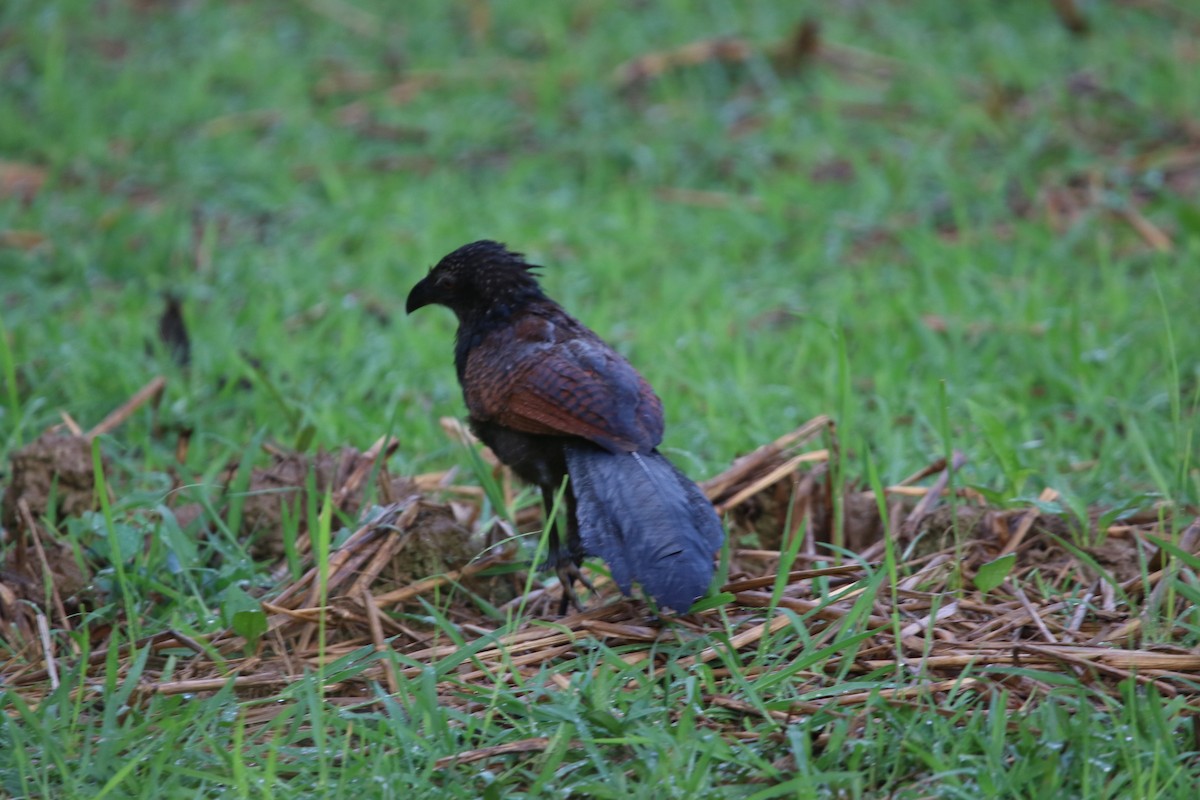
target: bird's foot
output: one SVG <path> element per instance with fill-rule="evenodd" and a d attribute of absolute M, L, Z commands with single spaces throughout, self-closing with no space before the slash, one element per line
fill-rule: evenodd
<path fill-rule="evenodd" d="M 595 593 L 595 587 L 582 572 L 579 565 L 571 561 L 558 564 L 556 572 L 563 590 L 558 612 L 559 616 L 565 616 L 569 607 L 573 607 L 577 611 L 583 611 L 583 606 L 574 590 L 574 584 L 577 580 L 590 591 Z"/>

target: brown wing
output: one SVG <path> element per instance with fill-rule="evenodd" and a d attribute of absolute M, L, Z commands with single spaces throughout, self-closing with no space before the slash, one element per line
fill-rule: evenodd
<path fill-rule="evenodd" d="M 515 326 L 505 335 L 478 348 L 468 360 L 466 385 L 473 387 L 466 398 L 471 415 L 528 433 L 580 436 L 614 452 L 647 451 L 660 444 L 664 427 L 661 402 L 649 385 L 628 362 L 587 329 L 539 320 Z"/>

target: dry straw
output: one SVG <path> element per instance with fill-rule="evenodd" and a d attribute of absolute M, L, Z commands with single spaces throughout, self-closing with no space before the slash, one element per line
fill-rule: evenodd
<path fill-rule="evenodd" d="M 494 546 L 459 568 L 396 585 L 393 568 L 432 513 L 451 514 L 443 499 L 454 498 L 454 517 L 480 528 L 482 493 L 475 486 L 455 486 L 453 472 L 422 476 L 330 553 L 323 592 L 315 565 L 262 596 L 268 631 L 253 643 L 226 629 L 198 640 L 167 630 L 130 645 L 99 642 L 87 658 L 88 682 L 102 688 L 109 647 L 117 647 L 126 671 L 135 651 L 151 650 L 134 695 L 205 693 L 231 686 L 240 697 L 269 698 L 343 657 L 361 650 L 369 663 L 324 687 L 332 702 L 372 705 L 375 682 L 393 694 L 429 667 L 476 648 L 437 683 L 440 703 L 481 714 L 499 684 L 516 692 L 569 691 L 585 670 L 586 655 L 600 641 L 647 676 L 702 668 L 708 671 L 705 722 L 737 740 L 745 735 L 743 717 L 765 718 L 779 725 L 810 714 L 862 714 L 869 703 L 913 704 L 944 711 L 950 695 L 1001 693 L 1011 710 L 1023 709 L 1054 691 L 1055 672 L 1094 688 L 1098 699 L 1129 680 L 1171 696 L 1186 695 L 1199 711 L 1200 652 L 1171 644 L 1184 638 L 1181 623 L 1196 614 L 1174 585 L 1197 586 L 1196 561 L 1183 557 L 1200 552 L 1200 521 L 1174 526 L 1171 509 L 1161 508 L 1098 531 L 1095 518 L 1071 526 L 1034 508 L 990 509 L 978 495 L 954 485 L 961 459 L 936 463 L 877 496 L 848 486 L 834 492 L 828 467 L 838 448 L 831 421 L 823 416 L 754 451 L 702 486 L 732 526 L 726 603 L 689 615 L 662 620 L 640 599 L 624 599 L 601 573 L 585 610 L 559 619 L 550 614 L 559 589 L 534 582 L 527 597 L 522 570 L 490 578 L 486 574 L 519 558 L 512 543 Z M 0 667 L 0 684 L 36 705 L 79 656 L 55 632 L 77 627 L 53 586 L 46 605 L 20 600 L 7 572 L 0 575 L 0 608 L 13 656 Z M 788 670 L 790 705 L 765 709 L 741 699 L 740 680 Z M 381 439 L 330 493 L 347 497 L 395 447 Z M 22 507 L 20 532 L 32 543 L 33 574 L 43 574 L 48 532 Z M 459 754 L 460 762 L 543 748 L 546 740 L 530 739 Z M 1013 566 L 986 592 L 977 587 L 981 569 L 1011 554 Z M 434 604 L 446 622 L 419 626 L 399 609 L 419 609 L 422 602 Z M 795 670 L 796 659 L 854 636 L 855 640 Z M 663 642 L 691 641 L 690 656 L 667 661 Z M 841 541 L 860 555 L 838 562 L 825 544 Z M 480 611 L 488 594 L 511 622 Z M 270 705 L 252 709 L 248 724 L 270 720 Z M 872 690 L 838 688 L 866 676 L 875 682 Z M 883 562 L 890 551 L 897 562 L 892 573 Z"/>

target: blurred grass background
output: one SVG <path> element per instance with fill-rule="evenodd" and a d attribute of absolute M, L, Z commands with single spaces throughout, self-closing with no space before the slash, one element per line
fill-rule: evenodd
<path fill-rule="evenodd" d="M 0 229 L 27 233 L 0 250 L 4 322 L 17 378 L 0 418 L 6 449 L 56 421 L 59 408 L 92 423 L 157 372 L 172 370 L 152 341 L 164 291 L 180 293 L 195 348 L 190 376 L 171 376 L 168 415 L 198 431 L 197 465 L 260 429 L 287 443 L 311 425 L 317 444 L 365 443 L 390 427 L 405 440 L 401 457 L 413 468 L 454 458 L 434 419 L 463 412 L 450 366 L 451 319 L 406 320 L 399 311 L 406 291 L 443 253 L 473 238 L 498 238 L 545 265 L 549 292 L 628 354 L 667 401 L 669 447 L 692 453 L 701 474 L 817 413 L 834 413 L 853 453 L 873 452 L 886 479 L 898 479 L 943 450 L 938 419 L 949 416 L 954 445 L 972 455 L 971 479 L 1014 496 L 1046 484 L 1100 503 L 1150 491 L 1195 499 L 1198 478 L 1190 470 L 1200 365 L 1200 331 L 1190 322 L 1198 292 L 1196 178 L 1198 76 L 1194 11 L 1116 3 L 1088 6 L 1092 35 L 1071 36 L 1046 4 L 793 6 L 789 4 L 424 3 L 292 3 L 16 2 L 2 11 L 0 155 L 45 173 L 40 192 L 9 191 L 0 208 Z M 740 36 L 747 53 L 737 64 L 715 58 L 623 85 L 621 66 L 715 36 Z M 786 68 L 778 57 L 801 19 L 816 24 L 817 49 Z M 256 359 L 294 413 L 284 414 L 271 391 L 237 389 L 247 370 L 242 353 Z M 1121 214 L 1131 207 L 1169 239 L 1168 252 L 1156 251 Z M 154 449 L 147 430 L 128 429 L 121 438 Z"/>

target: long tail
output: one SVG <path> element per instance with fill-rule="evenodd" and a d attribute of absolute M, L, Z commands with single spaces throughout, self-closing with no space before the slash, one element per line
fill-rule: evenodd
<path fill-rule="evenodd" d="M 585 552 L 604 559 L 620 589 L 629 595 L 633 579 L 660 605 L 682 612 L 707 591 L 714 569 L 713 560 L 724 539 L 724 531 L 713 507 L 699 488 L 656 450 L 649 453 L 616 454 L 590 444 L 566 445 L 566 461 L 575 499 L 580 538 Z"/>

